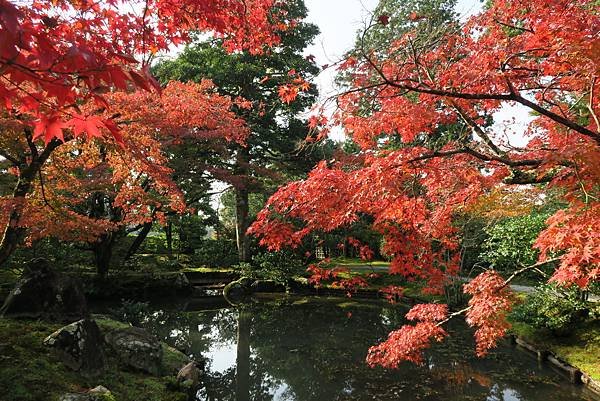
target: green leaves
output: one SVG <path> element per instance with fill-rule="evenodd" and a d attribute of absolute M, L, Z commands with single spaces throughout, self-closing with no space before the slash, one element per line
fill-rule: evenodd
<path fill-rule="evenodd" d="M 509 218 L 505 219 L 494 225 L 485 229 L 488 236 L 483 245 L 484 251 L 481 256 L 483 260 L 487 262 L 494 268 L 501 271 L 511 271 L 521 265 L 529 265 L 533 264 L 537 261 L 538 251 L 532 248 L 539 234 L 545 227 L 545 221 L 552 214 L 546 213 L 533 212 L 529 215 Z"/>

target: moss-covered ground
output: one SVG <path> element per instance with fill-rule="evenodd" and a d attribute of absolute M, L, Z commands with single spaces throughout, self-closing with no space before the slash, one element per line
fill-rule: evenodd
<path fill-rule="evenodd" d="M 187 399 L 185 394 L 176 390 L 174 376 L 154 377 L 144 373 L 128 370 L 122 366 L 113 358 L 109 357 L 107 370 L 97 378 L 87 378 L 66 368 L 42 343 L 45 337 L 58 329 L 60 325 L 36 321 L 26 321 L 6 319 L 0 319 L 0 400 L 5 401 L 57 401 L 62 394 L 69 392 L 83 392 L 98 385 L 102 385 L 110 390 L 118 401 L 183 401 Z"/>
<path fill-rule="evenodd" d="M 567 336 L 561 337 L 555 336 L 547 330 L 537 329 L 521 322 L 513 322 L 512 333 L 541 349 L 549 351 L 570 364 L 578 368 L 596 381 L 600 381 L 600 320 L 596 319 L 583 322 L 576 326 Z"/>

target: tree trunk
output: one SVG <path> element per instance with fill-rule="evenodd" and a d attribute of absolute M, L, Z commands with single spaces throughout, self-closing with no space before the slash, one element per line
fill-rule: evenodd
<path fill-rule="evenodd" d="M 147 237 L 152 228 L 153 222 L 148 222 L 144 224 L 140 232 L 133 242 L 128 250 L 124 260 L 129 260 L 139 249 Z"/>
<path fill-rule="evenodd" d="M 240 189 L 236 188 L 235 191 L 236 215 L 236 237 L 239 261 L 242 262 L 249 262 L 251 258 L 249 239 L 246 233 L 249 227 L 249 197 L 247 189 Z"/>
<path fill-rule="evenodd" d="M 25 228 L 19 226 L 26 199 L 26 195 L 30 192 L 33 181 L 52 152 L 62 143 L 55 139 L 51 141 L 39 155 L 29 135 L 28 140 L 31 150 L 32 148 L 31 160 L 28 165 L 25 161 L 22 165 L 15 165 L 19 170 L 20 175 L 12 195 L 14 204 L 4 229 L 0 243 L 0 265 L 4 264 L 16 249 L 20 242 L 25 232 Z"/>
<path fill-rule="evenodd" d="M 237 346 L 236 369 L 236 385 L 235 389 L 236 401 L 250 401 L 250 316 L 248 312 L 240 310 L 238 315 Z"/>
<path fill-rule="evenodd" d="M 166 236 L 167 248 L 167 252 L 169 256 L 172 255 L 173 246 L 172 227 L 172 222 L 171 223 L 170 220 L 164 228 Z"/>
<path fill-rule="evenodd" d="M 100 278 L 104 279 L 107 277 L 112 257 L 114 241 L 116 233 L 108 233 L 103 235 L 99 238 L 97 242 L 92 245 L 97 273 Z"/>
<path fill-rule="evenodd" d="M 5 263 L 16 249 L 23 236 L 25 229 L 19 226 L 20 219 L 25 205 L 25 196 L 30 192 L 32 180 L 29 177 L 21 176 L 18 181 L 13 194 L 13 200 L 14 204 L 5 227 L 1 242 L 0 243 L 0 265 Z"/>
<path fill-rule="evenodd" d="M 234 187 L 236 215 L 236 226 L 235 228 L 239 262 L 250 262 L 251 259 L 249 239 L 246 233 L 249 227 L 249 185 L 250 181 L 249 170 L 249 153 L 247 148 L 239 147 L 237 151 L 236 158 L 235 175 L 241 178 L 241 183 Z"/>

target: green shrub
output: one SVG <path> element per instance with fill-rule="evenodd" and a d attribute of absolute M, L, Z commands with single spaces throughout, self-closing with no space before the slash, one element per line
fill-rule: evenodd
<path fill-rule="evenodd" d="M 238 255 L 235 241 L 225 240 L 202 240 L 197 243 L 194 252 L 194 260 L 195 262 L 208 267 L 230 267 L 238 262 Z"/>
<path fill-rule="evenodd" d="M 523 265 L 527 266 L 533 264 L 537 261 L 538 251 L 533 246 L 539 234 L 545 227 L 545 221 L 549 217 L 549 213 L 539 213 L 535 212 L 529 215 L 509 218 L 505 219 L 490 227 L 485 229 L 487 236 L 483 244 L 483 252 L 481 255 L 481 259 L 495 269 L 499 271 L 512 271 L 517 267 Z"/>
<path fill-rule="evenodd" d="M 280 251 L 278 252 L 266 252 L 255 255 L 252 259 L 252 263 L 242 263 L 236 266 L 243 276 L 255 279 L 272 280 L 285 285 L 291 277 L 304 273 L 306 268 L 304 262 L 293 253 L 288 251 Z"/>
<path fill-rule="evenodd" d="M 587 307 L 586 302 L 582 301 L 580 292 L 578 288 L 564 288 L 547 284 L 539 287 L 532 293 L 527 295 L 523 303 L 519 305 L 512 311 L 511 316 L 512 320 L 525 323 L 539 329 L 547 329 L 557 335 L 565 335 L 572 327 L 572 326 L 582 320 L 587 314 Z"/>

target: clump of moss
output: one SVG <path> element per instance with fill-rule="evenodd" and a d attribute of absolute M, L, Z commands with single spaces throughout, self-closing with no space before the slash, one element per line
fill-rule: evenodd
<path fill-rule="evenodd" d="M 3 401 L 57 401 L 62 394 L 70 392 L 83 392 L 100 385 L 109 389 L 117 401 L 186 401 L 188 396 L 172 387 L 172 376 L 156 377 L 140 372 L 129 370 L 119 364 L 116 358 L 109 357 L 107 369 L 97 378 L 86 378 L 64 366 L 42 343 L 44 338 L 59 328 L 59 325 L 36 321 L 0 319 L 0 372 L 0 393 Z M 102 325 L 108 324 L 105 320 Z"/>
<path fill-rule="evenodd" d="M 600 320 L 596 319 L 590 319 L 574 327 L 568 336 L 555 336 L 550 330 L 537 328 L 521 322 L 512 322 L 512 327 L 511 331 L 516 335 L 520 337 L 542 349 L 548 350 L 570 364 L 578 368 L 596 381 L 600 381 L 600 365 L 598 362 L 598 355 L 600 355 Z"/>

